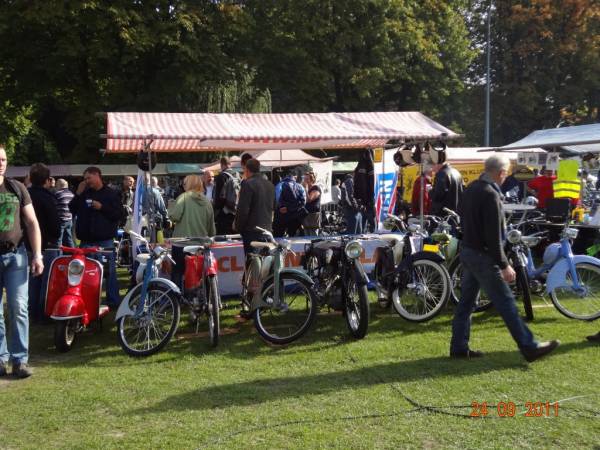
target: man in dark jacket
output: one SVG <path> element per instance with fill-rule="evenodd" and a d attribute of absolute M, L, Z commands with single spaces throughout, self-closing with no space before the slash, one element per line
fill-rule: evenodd
<path fill-rule="evenodd" d="M 29 309 L 32 320 L 36 322 L 43 320 L 43 308 L 50 266 L 52 261 L 59 253 L 57 247 L 60 234 L 60 223 L 56 199 L 50 189 L 50 170 L 44 163 L 34 163 L 30 169 L 31 186 L 28 190 L 41 232 L 44 269 L 41 277 L 34 277 L 30 279 L 28 291 L 29 295 Z M 31 247 L 26 239 L 27 249 L 31 254 Z"/>
<path fill-rule="evenodd" d="M 227 205 L 227 193 L 225 190 L 228 182 L 232 183 L 231 190 L 237 181 L 238 175 L 231 168 L 231 163 L 228 157 L 222 157 L 220 160 L 221 172 L 215 177 L 213 195 L 215 222 L 217 234 L 232 234 L 232 226 L 235 216 L 235 210 Z"/>
<path fill-rule="evenodd" d="M 375 184 L 373 153 L 371 149 L 367 149 L 360 154 L 359 161 L 354 171 L 354 197 L 361 207 L 362 223 L 362 231 L 365 232 L 375 230 L 374 188 Z"/>
<path fill-rule="evenodd" d="M 114 241 L 121 216 L 121 201 L 119 193 L 104 184 L 102 178 L 100 169 L 92 166 L 87 168 L 84 172 L 84 180 L 79 185 L 73 199 L 69 205 L 71 211 L 76 217 L 76 234 L 81 243 L 80 247 L 92 247 L 97 246 L 114 251 L 108 255 L 108 285 L 107 296 L 108 304 L 113 307 L 118 306 L 120 299 L 117 280 L 114 250 Z"/>
<path fill-rule="evenodd" d="M 341 186 L 341 199 L 340 203 L 346 224 L 346 229 L 343 234 L 362 234 L 362 219 L 361 208 L 354 196 L 354 181 L 351 173 L 347 174 Z"/>
<path fill-rule="evenodd" d="M 295 236 L 304 218 L 308 213 L 305 207 L 306 203 L 306 193 L 302 185 L 296 181 L 292 173 L 288 172 L 281 182 L 276 186 L 275 191 L 276 207 L 274 225 L 274 233 L 276 237 L 282 237 L 286 232 L 289 237 Z"/>
<path fill-rule="evenodd" d="M 526 360 L 531 362 L 545 355 L 558 346 L 558 341 L 537 343 L 532 334 L 519 315 L 513 294 L 508 284 L 515 280 L 515 273 L 508 261 L 503 249 L 503 242 L 505 234 L 505 223 L 502 208 L 502 198 L 499 185 L 505 180 L 510 162 L 504 155 L 497 154 L 489 157 L 485 162 L 485 171 L 479 179 L 470 184 L 464 194 L 461 205 L 461 223 L 463 236 L 460 259 L 462 265 L 461 298 L 456 310 L 452 325 L 452 337 L 450 347 L 450 356 L 454 358 L 470 358 L 483 356 L 482 352 L 469 349 L 470 327 L 470 318 L 480 287 L 491 300 L 495 308 L 502 317 L 512 336 Z"/>
<path fill-rule="evenodd" d="M 447 162 L 441 165 L 437 165 L 433 187 L 430 194 L 431 202 L 431 214 L 441 216 L 446 216 L 442 209 L 447 208 L 453 211 L 457 211 L 462 195 L 464 189 L 462 177 L 459 171 L 454 168 Z"/>
<path fill-rule="evenodd" d="M 258 160 L 254 159 L 249 159 L 244 168 L 244 180 L 241 185 L 240 194 L 234 224 L 234 228 L 241 234 L 244 246 L 244 250 L 246 254 L 251 250 L 250 242 L 259 239 L 263 236 L 261 231 L 256 230 L 257 226 L 270 231 L 272 230 L 273 211 L 274 201 L 274 187 L 272 183 L 260 175 L 260 164 Z"/>

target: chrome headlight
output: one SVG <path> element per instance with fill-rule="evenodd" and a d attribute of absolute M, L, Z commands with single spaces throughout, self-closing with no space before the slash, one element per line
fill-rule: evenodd
<path fill-rule="evenodd" d="M 81 281 L 82 276 L 84 272 L 85 266 L 84 262 L 78 259 L 74 259 L 69 262 L 68 269 L 68 281 L 69 285 L 74 286 L 78 285 Z"/>
<path fill-rule="evenodd" d="M 515 229 L 508 231 L 507 238 L 508 242 L 512 244 L 517 244 L 521 241 L 521 237 L 522 235 L 520 231 Z"/>
<path fill-rule="evenodd" d="M 353 240 L 346 244 L 345 249 L 346 256 L 351 259 L 354 259 L 359 258 L 362 253 L 363 249 L 363 248 L 360 242 L 355 240 Z"/>
<path fill-rule="evenodd" d="M 288 250 L 291 248 L 291 241 L 290 241 L 286 239 L 281 239 L 279 242 L 279 244 L 283 249 Z"/>
<path fill-rule="evenodd" d="M 570 239 L 576 239 L 578 235 L 579 230 L 574 228 L 567 228 L 565 231 L 565 236 Z"/>

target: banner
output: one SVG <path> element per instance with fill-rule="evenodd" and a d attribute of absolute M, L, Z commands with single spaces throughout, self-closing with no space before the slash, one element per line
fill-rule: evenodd
<path fill-rule="evenodd" d="M 412 198 L 412 193 L 415 180 L 418 178 L 420 169 L 421 168 L 417 165 L 402 168 L 403 194 L 403 200 L 410 203 Z M 461 173 L 465 186 L 479 177 L 484 169 L 484 165 L 482 161 L 481 163 L 457 163 L 451 165 L 455 168 Z"/>
<path fill-rule="evenodd" d="M 394 162 L 393 157 L 397 149 L 389 149 L 384 151 L 376 148 L 374 170 L 375 168 L 375 186 L 374 190 L 376 217 L 376 223 L 382 223 L 389 213 L 393 213 L 396 201 L 396 187 L 398 183 L 398 167 Z"/>
<path fill-rule="evenodd" d="M 331 203 L 332 199 L 331 195 L 332 179 L 333 161 L 329 161 L 321 162 L 310 162 L 309 164 L 314 173 L 316 177 L 316 183 L 321 189 L 321 204 Z"/>

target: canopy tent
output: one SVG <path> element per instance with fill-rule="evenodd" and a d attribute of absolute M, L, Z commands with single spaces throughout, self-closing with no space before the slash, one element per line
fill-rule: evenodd
<path fill-rule="evenodd" d="M 336 158 L 318 158 L 298 149 L 291 149 L 284 152 L 281 150 L 256 150 L 245 152 L 250 154 L 261 163 L 261 167 L 269 169 L 280 167 L 292 167 L 310 163 L 311 162 L 322 162 L 332 160 Z M 241 167 L 241 156 L 234 156 L 229 159 L 233 168 L 237 168 Z M 204 170 L 221 171 L 219 160 L 210 165 L 204 167 Z"/>
<path fill-rule="evenodd" d="M 585 125 L 539 130 L 533 132 L 524 138 L 511 144 L 495 149 L 501 151 L 527 149 L 540 147 L 547 150 L 551 150 L 555 148 L 562 149 L 568 152 L 577 153 L 587 153 L 586 148 L 590 148 L 590 144 L 600 144 L 600 124 Z M 592 147 L 600 151 L 600 146 L 594 146 Z"/>
<path fill-rule="evenodd" d="M 111 153 L 137 152 L 147 147 L 156 152 L 237 151 L 266 149 L 357 148 L 382 146 L 389 140 L 404 141 L 450 139 L 460 136 L 419 112 L 316 113 L 284 114 L 223 114 L 201 113 L 158 113 L 110 112 L 106 114 L 107 124 L 107 134 L 102 136 L 106 141 L 106 152 Z"/>

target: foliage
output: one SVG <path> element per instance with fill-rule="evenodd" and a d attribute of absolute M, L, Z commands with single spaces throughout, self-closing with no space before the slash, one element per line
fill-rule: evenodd
<path fill-rule="evenodd" d="M 600 4 L 595 0 L 541 0 L 521 1 L 493 0 L 492 5 L 492 139 L 497 144 L 506 144 L 522 137 L 535 129 L 553 127 L 558 125 L 597 122 L 600 102 Z M 485 74 L 485 53 L 486 31 L 485 20 L 487 16 L 488 1 L 475 1 L 470 19 L 473 46 L 480 50 L 480 56 L 472 67 L 470 88 L 478 100 L 467 113 L 474 117 L 483 117 L 483 82 Z"/>

